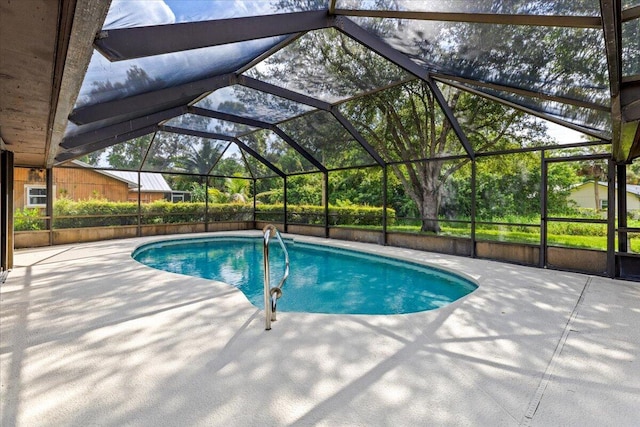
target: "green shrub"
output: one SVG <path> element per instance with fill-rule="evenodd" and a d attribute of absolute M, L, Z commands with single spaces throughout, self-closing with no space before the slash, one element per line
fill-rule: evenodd
<path fill-rule="evenodd" d="M 138 204 L 134 202 L 112 202 L 96 200 L 79 201 L 77 202 L 66 199 L 60 199 L 54 205 L 54 228 L 70 228 L 137 225 Z M 152 203 L 141 205 L 141 224 L 168 224 L 205 222 L 206 205 L 204 202 L 194 202 L 174 203 L 164 200 L 160 200 Z M 209 204 L 209 221 L 251 220 L 253 216 L 251 204 L 228 203 L 230 204 Z"/>
<path fill-rule="evenodd" d="M 57 229 L 70 228 L 137 225 L 138 204 L 134 202 L 112 202 L 100 200 L 73 201 L 62 197 L 54 205 L 54 220 L 53 227 Z M 160 200 L 147 204 L 140 205 L 141 223 L 146 224 L 200 223 L 205 221 L 206 207 L 205 202 L 188 202 L 174 203 L 164 200 Z M 347 205 L 347 206 L 329 206 L 329 226 L 382 226 L 382 207 Z M 249 203 L 209 203 L 208 221 L 249 221 L 253 219 L 253 205 Z M 296 224 L 324 225 L 325 211 L 323 206 L 307 205 L 288 205 L 288 222 Z M 283 204 L 259 204 L 256 210 L 256 219 L 262 221 L 283 222 Z M 20 218 L 26 219 L 20 222 L 20 227 L 28 227 L 26 218 L 37 218 L 37 209 L 33 212 L 25 212 Z M 395 210 L 387 208 L 388 224 L 395 224 Z M 36 220 L 29 219 L 30 224 L 36 224 Z"/>
<path fill-rule="evenodd" d="M 67 199 L 59 199 L 54 204 L 54 217 L 53 228 L 59 229 L 68 228 L 134 225 L 138 223 L 136 217 L 138 210 L 138 205 L 134 202 L 111 202 L 103 200 L 93 199 L 82 201 L 74 201 Z"/>
<path fill-rule="evenodd" d="M 339 206 L 329 205 L 329 226 L 346 226 L 350 225 L 357 226 L 382 226 L 382 207 L 373 207 L 352 205 L 346 206 Z M 315 225 L 324 225 L 325 219 L 325 210 L 323 206 L 313 205 L 287 205 L 287 221 L 294 224 Z M 283 205 L 277 204 L 271 205 L 261 204 L 256 207 L 256 215 L 258 220 L 266 221 L 283 222 L 284 209 Z M 395 211 L 391 208 L 387 208 L 387 221 L 390 225 L 394 223 L 395 219 Z"/>
<path fill-rule="evenodd" d="M 607 237 L 607 224 L 572 223 L 568 222 L 548 222 L 548 228 L 549 234 L 560 235 L 587 236 Z"/>
<path fill-rule="evenodd" d="M 142 205 L 142 224 L 157 224 L 184 223 L 203 222 L 205 217 L 205 202 L 196 202 L 174 203 L 164 200 L 159 200 L 148 204 Z"/>
<path fill-rule="evenodd" d="M 253 218 L 253 204 L 233 203 L 218 203 L 218 204 L 209 204 L 209 221 L 251 221 Z"/>
<path fill-rule="evenodd" d="M 35 208 L 30 209 L 25 207 L 24 209 L 18 210 L 14 213 L 14 231 L 34 231 L 43 230 L 45 227 L 44 223 L 44 219 L 40 219 L 40 213 L 39 209 Z"/>

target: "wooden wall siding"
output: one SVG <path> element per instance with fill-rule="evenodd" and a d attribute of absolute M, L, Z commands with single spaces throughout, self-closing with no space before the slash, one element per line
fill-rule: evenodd
<path fill-rule="evenodd" d="M 88 169 L 61 169 L 53 170 L 53 183 L 55 192 L 54 201 L 59 198 L 66 197 L 76 201 L 94 198 L 100 198 L 112 201 L 127 201 L 129 196 L 128 184 Z M 37 169 L 21 168 L 14 168 L 14 206 L 16 210 L 24 208 L 27 204 L 25 186 L 30 185 L 46 185 L 46 171 Z"/>
<path fill-rule="evenodd" d="M 59 169 L 54 169 L 53 180 L 56 187 L 56 197 L 66 197 L 76 201 L 92 199 L 105 199 L 111 201 L 128 201 L 129 188 L 127 183 L 88 169 L 72 168 L 61 168 Z"/>
<path fill-rule="evenodd" d="M 130 190 L 127 183 L 110 177 L 89 169 L 73 168 L 56 168 L 53 172 L 53 182 L 55 193 L 54 201 L 59 198 L 66 197 L 74 201 L 78 201 L 96 198 L 122 202 L 128 201 L 137 203 L 138 192 L 134 189 Z M 26 207 L 26 185 L 46 185 L 46 171 L 42 169 L 15 168 L 14 173 L 14 206 L 16 210 Z M 141 203 L 148 203 L 164 199 L 164 193 L 158 192 L 141 192 Z"/>

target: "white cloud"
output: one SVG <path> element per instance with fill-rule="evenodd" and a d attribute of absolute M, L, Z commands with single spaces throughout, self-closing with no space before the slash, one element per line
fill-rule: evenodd
<path fill-rule="evenodd" d="M 547 134 L 556 139 L 558 143 L 563 144 L 573 143 L 580 142 L 584 141 L 584 134 L 571 129 L 545 120 L 547 127 Z"/>

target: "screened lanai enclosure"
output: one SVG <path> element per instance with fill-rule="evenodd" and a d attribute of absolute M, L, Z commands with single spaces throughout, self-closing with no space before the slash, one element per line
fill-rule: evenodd
<path fill-rule="evenodd" d="M 63 131 L 48 164 L 39 169 L 16 157 L 13 175 L 15 245 L 19 247 L 141 235 L 257 228 L 272 222 L 288 232 L 368 242 L 625 278 L 640 278 L 640 162 L 634 161 L 640 154 L 640 2 L 635 0 L 483 1 L 324 0 L 202 1 L 143 1 L 113 0 L 95 37 L 88 64 Z M 127 193 L 118 199 L 107 183 L 94 182 L 88 173 L 126 183 Z M 168 184 L 159 197 L 144 198 L 154 175 Z"/>

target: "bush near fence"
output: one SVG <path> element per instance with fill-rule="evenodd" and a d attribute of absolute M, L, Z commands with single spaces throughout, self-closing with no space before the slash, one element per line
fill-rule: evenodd
<path fill-rule="evenodd" d="M 111 202 L 90 200 L 75 202 L 66 200 L 61 203 L 57 202 L 54 206 L 54 229 L 71 228 L 132 225 L 137 225 L 138 206 L 137 202 Z M 201 202 L 174 203 L 163 200 L 140 205 L 141 224 L 167 224 L 205 222 L 206 204 Z M 252 220 L 252 206 L 243 204 L 209 204 L 209 221 L 215 221 Z"/>
<path fill-rule="evenodd" d="M 94 199 L 83 201 L 74 201 L 67 199 L 59 199 L 54 203 L 53 222 L 53 229 L 137 225 L 138 202 L 112 202 Z M 202 202 L 186 202 L 174 203 L 163 200 L 140 205 L 141 224 L 167 224 L 205 222 L 206 205 Z M 363 225 L 380 226 L 382 222 L 382 207 L 354 206 L 341 207 L 329 206 L 329 224 L 333 226 L 348 225 Z M 221 221 L 249 221 L 253 219 L 253 204 L 227 203 L 223 204 L 208 204 L 208 217 L 210 222 Z M 324 207 L 307 205 L 288 205 L 287 209 L 290 223 L 324 225 Z M 26 212 L 16 212 L 15 231 L 40 230 L 44 229 L 44 220 L 38 220 L 37 210 Z M 272 205 L 260 204 L 256 208 L 257 220 L 282 222 L 284 209 L 283 205 Z M 388 225 L 395 222 L 395 210 L 387 208 Z"/>
<path fill-rule="evenodd" d="M 329 226 L 335 226 L 361 225 L 382 226 L 382 221 L 383 207 L 357 206 L 335 206 L 329 205 Z M 311 205 L 287 205 L 287 210 L 288 222 L 293 224 L 316 225 L 324 225 L 325 219 L 325 210 L 323 206 Z M 261 204 L 256 207 L 258 219 L 266 221 L 282 221 L 284 210 L 283 205 L 267 205 Z M 387 208 L 387 224 L 390 225 L 394 223 L 395 219 L 395 210 L 391 208 Z"/>

